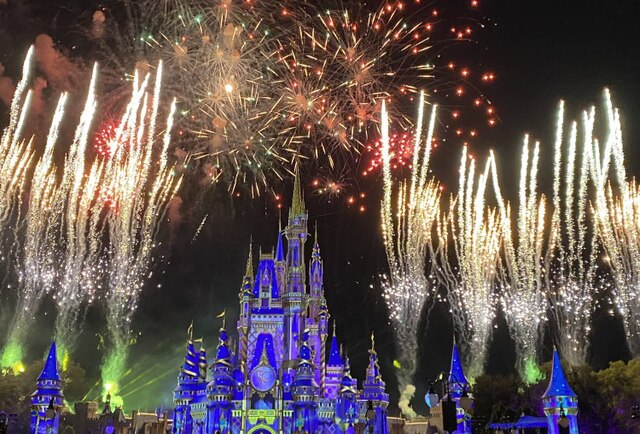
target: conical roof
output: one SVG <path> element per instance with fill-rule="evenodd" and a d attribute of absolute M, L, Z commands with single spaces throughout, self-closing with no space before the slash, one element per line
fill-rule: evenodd
<path fill-rule="evenodd" d="M 464 373 L 458 348 L 457 344 L 454 341 L 452 352 L 450 371 L 448 379 L 449 383 L 456 383 L 468 385 L 469 383 Z"/>
<path fill-rule="evenodd" d="M 43 370 L 37 380 L 40 381 L 47 380 L 60 381 L 60 377 L 58 372 L 57 361 L 56 343 L 55 341 L 51 344 L 48 355 L 45 361 L 45 364 Z"/>
<path fill-rule="evenodd" d="M 551 378 L 548 386 L 542 398 L 557 397 L 575 397 L 577 396 L 568 383 L 557 351 L 554 349 L 552 364 Z"/>
<path fill-rule="evenodd" d="M 331 342 L 331 346 L 329 354 L 329 357 L 327 365 L 330 366 L 342 366 L 343 364 L 342 358 L 340 352 L 339 344 L 338 344 L 336 335 L 335 334 L 335 325 L 334 327 L 334 331 Z"/>

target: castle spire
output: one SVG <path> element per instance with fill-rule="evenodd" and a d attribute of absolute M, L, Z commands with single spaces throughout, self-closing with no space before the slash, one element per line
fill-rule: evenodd
<path fill-rule="evenodd" d="M 283 262 L 285 261 L 285 257 L 283 248 L 282 235 L 282 231 L 281 222 L 279 221 L 278 237 L 275 257 L 275 261 L 278 262 Z"/>
<path fill-rule="evenodd" d="M 252 263 L 253 263 L 252 242 L 252 236 L 250 239 L 249 246 L 249 250 L 247 262 L 245 272 L 245 277 L 252 278 L 253 278 L 253 267 Z"/>
<path fill-rule="evenodd" d="M 60 381 L 60 377 L 58 372 L 57 361 L 57 353 L 55 341 L 51 345 L 45 363 L 43 370 L 37 380 L 41 381 L 45 380 Z"/>
<path fill-rule="evenodd" d="M 569 385 L 562 367 L 557 350 L 554 349 L 552 364 L 551 378 L 548 386 L 542 398 L 559 397 L 576 397 L 575 393 Z"/>
<path fill-rule="evenodd" d="M 300 175 L 298 166 L 296 166 L 294 181 L 292 203 L 290 211 L 291 215 L 297 215 L 305 213 L 305 208 L 304 201 L 302 195 L 302 190 L 300 182 Z"/>
<path fill-rule="evenodd" d="M 464 385 L 468 385 L 469 383 L 464 373 L 458 348 L 454 338 L 452 353 L 450 370 L 448 379 L 449 383 L 455 383 Z"/>
<path fill-rule="evenodd" d="M 331 345 L 328 362 L 328 366 L 342 366 L 343 363 L 340 350 L 340 347 L 337 340 L 335 328 L 335 321 L 334 321 L 332 341 L 331 340 Z"/>

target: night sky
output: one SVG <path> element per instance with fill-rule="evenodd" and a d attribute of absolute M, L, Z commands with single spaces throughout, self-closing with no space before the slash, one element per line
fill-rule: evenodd
<path fill-rule="evenodd" d="M 484 0 L 482 8 L 495 26 L 488 26 L 479 40 L 483 48 L 482 62 L 494 69 L 498 78 L 487 94 L 499 112 L 501 123 L 473 147 L 474 154 L 484 156 L 491 147 L 497 151 L 498 163 L 507 197 L 514 197 L 522 134 L 528 132 L 543 141 L 542 182 L 550 182 L 554 117 L 558 99 L 566 98 L 569 118 L 575 117 L 583 108 L 600 101 L 602 88 L 608 86 L 622 112 L 628 173 L 638 173 L 640 157 L 637 139 L 640 129 L 632 120 L 640 118 L 640 26 L 636 25 L 640 12 L 639 0 L 588 2 L 576 0 L 552 1 Z M 236 319 L 238 291 L 245 266 L 249 236 L 267 252 L 275 245 L 279 215 L 271 196 L 259 199 L 229 198 L 225 192 L 206 191 L 195 204 L 184 203 L 184 222 L 163 236 L 163 258 L 157 262 L 133 326 L 140 334 L 131 354 L 132 378 L 150 369 L 131 389 L 141 389 L 128 398 L 147 409 L 159 404 L 169 405 L 184 347 L 187 326 L 193 318 L 196 337 L 202 335 L 211 353 L 220 322 L 215 317 L 225 308 L 230 322 Z M 375 331 L 384 376 L 394 403 L 397 398 L 392 362 L 395 347 L 376 276 L 386 268 L 379 226 L 380 179 L 370 179 L 359 186 L 367 195 L 365 213 L 314 198 L 309 187 L 314 174 L 303 173 L 310 221 L 318 224 L 319 239 L 325 266 L 325 291 L 332 319 L 336 321 L 338 335 L 351 355 L 353 375 L 361 379 L 366 365 L 370 331 Z M 417 409 L 421 409 L 427 380 L 448 367 L 452 330 L 445 306 L 437 306 L 419 332 L 421 344 L 419 366 L 415 381 L 418 388 Z M 23 3 L 35 26 L 10 35 L 0 31 L 0 60 L 10 70 L 18 64 L 25 48 L 39 32 L 46 31 L 52 7 Z M 621 327 L 616 320 L 596 314 L 592 364 L 599 369 L 610 361 L 626 357 Z M 98 306 L 89 310 L 77 360 L 93 379 L 99 377 L 98 334 L 105 326 Z M 503 319 L 495 332 L 487 368 L 490 373 L 509 373 L 515 359 L 512 346 Z M 449 143 L 434 155 L 435 175 L 454 191 L 461 145 Z M 45 332 L 33 334 L 32 357 L 38 357 L 51 337 Z M 47 330 L 51 315 L 43 312 L 41 330 Z M 291 186 L 285 184 L 279 189 L 288 202 Z M 194 239 L 197 226 L 208 215 L 200 234 Z M 0 0 L 0 17 L 7 11 Z M 544 349 L 550 357 L 551 342 Z M 54 35 L 68 40 L 72 35 Z"/>

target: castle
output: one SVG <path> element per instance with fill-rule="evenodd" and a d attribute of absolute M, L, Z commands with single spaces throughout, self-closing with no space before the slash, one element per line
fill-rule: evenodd
<path fill-rule="evenodd" d="M 358 390 L 358 381 L 351 376 L 349 358 L 341 352 L 334 332 L 329 336 L 329 315 L 323 288 L 323 266 L 316 231 L 307 280 L 305 246 L 308 235 L 308 215 L 303 202 L 299 181 L 296 177 L 287 227 L 278 233 L 275 253 L 260 256 L 255 276 L 250 252 L 245 274 L 239 294 L 239 318 L 237 322 L 237 348 L 232 348 L 224 326 L 220 331 L 215 356 L 209 365 L 204 348 L 196 351 L 193 339 L 189 338 L 184 364 L 179 374 L 174 396 L 175 409 L 173 427 L 174 434 L 235 433 L 243 434 L 334 433 L 355 432 L 355 426 L 361 424 L 369 434 L 388 434 L 387 407 L 389 400 L 380 372 L 373 336 L 366 376 L 362 390 Z"/>

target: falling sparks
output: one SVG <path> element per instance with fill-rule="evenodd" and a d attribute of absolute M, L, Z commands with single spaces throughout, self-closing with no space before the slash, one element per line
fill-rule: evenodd
<path fill-rule="evenodd" d="M 388 276 L 383 276 L 383 285 L 384 297 L 389 308 L 391 321 L 399 348 L 398 359 L 401 367 L 398 371 L 399 389 L 401 394 L 411 386 L 415 372 L 418 343 L 416 334 L 424 305 L 433 288 L 433 282 L 425 273 L 425 267 L 428 262 L 428 253 L 435 221 L 439 211 L 440 190 L 437 183 L 428 176 L 429 161 L 436 116 L 435 106 L 423 140 L 424 93 L 420 93 L 418 117 L 412 143 L 412 163 L 413 169 L 410 179 L 395 181 L 391 175 L 392 165 L 391 161 L 388 113 L 384 101 L 382 107 L 382 134 L 381 159 L 383 172 L 384 194 L 381 208 L 382 230 L 386 253 L 390 271 Z M 416 415 L 407 401 L 402 407 L 403 414 L 410 418 Z"/>
<path fill-rule="evenodd" d="M 124 372 L 131 332 L 131 318 L 137 307 L 137 300 L 148 276 L 156 237 L 167 203 L 181 184 L 168 160 L 167 155 L 175 110 L 175 101 L 171 106 L 162 134 L 157 132 L 160 100 L 162 65 L 158 67 L 154 88 L 148 92 L 149 74 L 139 78 L 136 73 L 131 101 L 114 131 L 102 136 L 110 158 L 101 153 L 88 159 L 92 122 L 98 105 L 95 90 L 98 67 L 94 68 L 87 98 L 71 142 L 62 144 L 59 132 L 64 121 L 68 96 L 62 93 L 55 110 L 43 150 L 36 160 L 30 146 L 21 139 L 21 129 L 29 109 L 30 93 L 25 91 L 31 67 L 31 49 L 25 61 L 25 67 L 12 104 L 10 124 L 3 134 L 0 152 L 0 167 L 15 178 L 1 186 L 3 211 L 8 218 L 17 218 L 24 231 L 17 234 L 18 301 L 1 359 L 2 367 L 18 366 L 34 315 L 46 294 L 52 294 L 57 306 L 55 333 L 65 358 L 74 347 L 78 334 L 79 320 L 83 307 L 91 303 L 99 296 L 106 300 L 110 345 L 103 367 L 103 382 L 116 385 Z M 59 168 L 54 161 L 54 150 L 63 145 L 67 146 L 63 163 Z M 15 215 L 23 187 L 27 190 L 24 216 Z M 34 168 L 28 172 L 28 162 L 35 160 Z"/>

